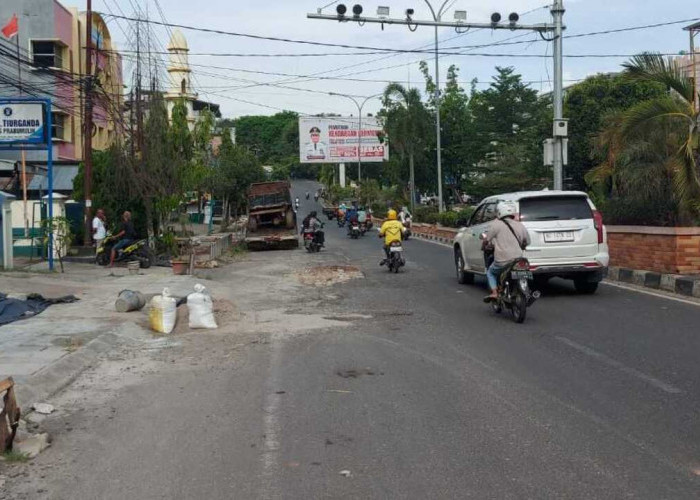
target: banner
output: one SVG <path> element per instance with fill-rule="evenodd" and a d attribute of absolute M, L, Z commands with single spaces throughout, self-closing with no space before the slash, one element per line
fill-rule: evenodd
<path fill-rule="evenodd" d="M 357 117 L 346 118 L 342 117 L 328 118 L 324 117 L 299 117 L 300 163 L 349 163 L 358 161 L 359 128 L 360 124 Z M 384 133 L 376 118 L 372 117 L 363 117 L 361 124 L 361 151 L 360 160 L 364 163 L 388 161 L 389 157 L 388 144 L 380 141 L 380 134 L 383 138 Z"/>
<path fill-rule="evenodd" d="M 23 143 L 30 144 L 37 144 L 46 142 L 44 126 L 44 112 L 42 103 L 38 102 L 20 102 L 9 99 L 0 100 L 0 144 L 19 144 Z"/>

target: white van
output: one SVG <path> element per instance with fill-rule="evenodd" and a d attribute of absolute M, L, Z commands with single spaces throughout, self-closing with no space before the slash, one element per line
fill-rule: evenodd
<path fill-rule="evenodd" d="M 594 293 L 600 281 L 605 277 L 609 263 L 609 256 L 606 231 L 601 216 L 585 192 L 572 191 L 552 191 L 544 190 L 503 194 L 487 198 L 481 202 L 465 227 L 460 229 L 454 241 L 454 254 L 457 276 L 460 283 L 472 283 L 475 274 L 484 275 L 486 270 L 485 257 L 481 247 L 480 234 L 487 231 L 489 224 L 496 216 L 496 206 L 499 201 L 514 201 L 518 208 L 516 219 L 523 223 L 529 232 L 531 243 L 524 252 L 531 265 L 531 269 L 537 281 L 543 282 L 552 277 L 559 277 L 573 280 L 577 291 L 584 293 Z"/>

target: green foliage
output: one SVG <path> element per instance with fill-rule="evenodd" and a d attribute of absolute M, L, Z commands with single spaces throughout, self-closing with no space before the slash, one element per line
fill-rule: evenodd
<path fill-rule="evenodd" d="M 429 206 L 423 205 L 416 207 L 413 213 L 413 218 L 416 222 L 427 223 L 435 223 L 437 220 L 438 211 L 438 207 L 431 205 Z"/>
<path fill-rule="evenodd" d="M 655 224 L 697 224 L 700 219 L 700 177 L 698 170 L 700 133 L 697 126 L 699 116 L 692 103 L 692 84 L 675 62 L 665 60 L 661 55 L 641 54 L 625 64 L 627 78 L 634 82 L 654 83 L 672 89 L 671 93 L 664 93 L 635 104 L 624 111 L 610 114 L 606 117 L 603 126 L 594 143 L 593 153 L 600 164 L 588 174 L 587 179 L 600 197 L 605 196 L 607 214 L 619 220 L 653 220 Z M 643 205 L 648 207 L 647 216 L 643 218 Z"/>
<path fill-rule="evenodd" d="M 594 137 L 602 126 L 604 117 L 614 111 L 623 111 L 634 105 L 646 100 L 662 96 L 665 92 L 665 87 L 657 82 L 633 80 L 623 74 L 609 75 L 602 74 L 590 77 L 567 90 L 563 113 L 569 118 L 569 163 L 566 169 L 566 177 L 571 178 L 570 184 L 573 189 L 585 189 L 585 175 L 597 164 L 592 154 Z"/>
<path fill-rule="evenodd" d="M 61 272 L 64 273 L 63 259 L 67 253 L 73 241 L 73 235 L 71 231 L 71 227 L 70 220 L 65 217 L 44 218 L 41 222 L 42 231 L 44 235 L 43 240 L 44 245 L 47 246 L 51 243 L 59 260 Z"/>

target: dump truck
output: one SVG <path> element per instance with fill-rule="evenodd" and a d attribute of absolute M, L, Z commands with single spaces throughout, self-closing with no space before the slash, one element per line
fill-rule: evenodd
<path fill-rule="evenodd" d="M 245 241 L 250 249 L 287 248 L 297 248 L 299 244 L 296 215 L 291 194 L 291 184 L 287 181 L 275 181 L 271 182 L 252 183 L 248 191 L 248 218 Z"/>

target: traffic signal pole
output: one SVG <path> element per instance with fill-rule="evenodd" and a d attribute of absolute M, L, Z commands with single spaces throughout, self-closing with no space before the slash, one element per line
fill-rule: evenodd
<path fill-rule="evenodd" d="M 370 17 L 362 16 L 362 6 L 354 5 L 352 14 L 346 14 L 346 7 L 342 4 L 338 5 L 336 14 L 323 14 L 321 8 L 315 13 L 308 13 L 306 18 L 342 22 L 355 22 L 362 26 L 367 23 L 385 25 L 404 25 L 414 32 L 418 26 L 430 26 L 435 28 L 435 88 L 436 122 L 436 154 L 438 177 L 438 194 L 440 211 L 444 210 L 442 191 L 441 140 L 440 111 L 439 64 L 439 51 L 438 28 L 443 27 L 453 28 L 457 30 L 482 29 L 538 32 L 544 39 L 544 34 L 551 33 L 555 36 L 547 41 L 554 41 L 554 80 L 553 84 L 554 114 L 554 124 L 563 117 L 563 55 L 562 48 L 563 16 L 564 12 L 563 0 L 555 0 L 551 11 L 554 22 L 526 25 L 518 24 L 519 16 L 514 13 L 509 16 L 508 22 L 501 22 L 501 14 L 493 13 L 490 23 L 476 23 L 466 22 L 466 12 L 462 12 L 464 18 L 453 21 L 443 21 L 442 19 L 448 0 L 444 1 L 437 13 L 428 0 L 425 0 L 434 19 L 421 20 L 413 18 L 413 9 L 406 9 L 406 18 L 392 18 L 388 16 Z M 563 137 L 555 136 L 554 189 L 562 189 L 563 148 Z"/>

